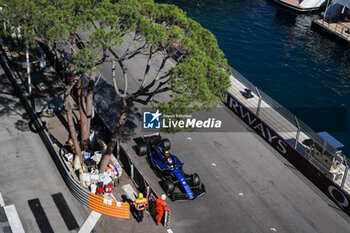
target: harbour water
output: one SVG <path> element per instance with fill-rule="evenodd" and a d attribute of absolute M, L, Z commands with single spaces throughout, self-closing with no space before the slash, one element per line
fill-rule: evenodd
<path fill-rule="evenodd" d="M 350 47 L 333 40 L 328 35 L 322 34 L 311 29 L 311 22 L 320 17 L 319 13 L 301 14 L 282 7 L 269 0 L 158 0 L 155 2 L 174 4 L 180 7 L 192 18 L 211 31 L 216 37 L 220 47 L 224 52 L 228 60 L 228 63 L 242 74 L 250 81 L 271 97 L 290 110 L 317 132 L 326 130 L 345 145 L 344 152 L 350 159 Z M 323 112 L 327 117 L 321 116 Z"/>

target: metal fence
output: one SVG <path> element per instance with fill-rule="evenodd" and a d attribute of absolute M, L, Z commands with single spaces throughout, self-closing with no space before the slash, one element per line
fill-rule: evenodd
<path fill-rule="evenodd" d="M 257 105 L 254 107 L 253 112 L 262 120 L 266 122 L 272 121 L 267 116 L 277 115 L 281 115 L 288 123 L 287 129 L 284 128 L 285 131 L 293 133 L 294 136 L 293 140 L 287 140 L 285 141 L 295 149 L 297 149 L 298 145 L 303 145 L 305 138 L 311 139 L 315 146 L 326 155 L 330 157 L 337 155 L 343 157 L 343 164 L 345 168 L 343 171 L 345 170 L 342 185 L 342 189 L 347 176 L 347 164 L 346 157 L 339 151 L 330 144 L 320 136 L 305 123 L 292 113 L 284 107 L 255 86 L 235 69 L 230 67 L 232 72 L 232 76 L 240 82 L 254 94 L 259 98 Z M 277 132 L 281 132 L 278 125 L 269 125 Z M 264 101 L 264 105 L 269 107 L 261 107 Z M 299 137 L 301 133 L 305 137 Z M 271 113 L 267 114 L 268 110 Z M 307 150 L 303 151 L 307 153 Z"/>
<path fill-rule="evenodd" d="M 116 146 L 113 151 L 113 153 L 118 161 L 120 162 L 123 168 L 123 169 L 133 181 L 136 186 L 140 192 L 146 193 L 147 188 L 151 186 L 149 184 L 146 180 L 140 171 L 134 163 L 129 155 L 128 150 L 121 146 L 119 141 L 118 141 Z M 112 133 L 103 120 L 96 114 L 93 120 L 93 124 L 99 126 L 99 134 L 103 139 L 103 140 L 107 142 L 108 140 L 112 135 Z M 158 197 L 158 194 L 153 194 Z"/>
<path fill-rule="evenodd" d="M 160 197 L 154 190 L 150 184 L 149 184 L 135 164 L 132 161 L 127 149 L 120 145 L 119 141 L 114 149 L 113 154 L 116 155 L 117 160 L 121 163 L 123 169 L 133 181 L 139 191 L 143 193 L 144 195 L 148 194 L 149 198 L 149 210 L 151 210 L 151 214 L 154 214 L 152 210 L 153 210 L 155 200 Z M 93 120 L 96 121 L 93 123 L 100 126 L 100 135 L 106 140 L 111 137 L 111 132 L 109 128 L 101 118 L 96 114 Z M 167 215 L 164 215 L 163 220 L 164 227 L 168 227 L 170 223 L 170 214 L 167 210 Z"/>
<path fill-rule="evenodd" d="M 256 95 L 258 96 L 260 100 L 266 103 L 270 106 L 271 110 L 275 111 L 282 115 L 285 119 L 292 123 L 294 127 L 304 133 L 317 144 L 321 145 L 325 145 L 325 149 L 328 153 L 332 155 L 336 153 L 337 149 L 332 146 L 315 132 L 305 123 L 299 119 L 292 113 L 273 99 L 266 94 L 261 90 L 259 89 L 233 68 L 231 66 L 232 74 L 233 76 L 248 88 Z M 256 112 L 260 112 L 257 115 L 261 116 L 262 111 L 268 111 L 269 108 L 262 108 L 258 104 L 256 107 Z M 290 129 L 293 131 L 295 129 Z"/>

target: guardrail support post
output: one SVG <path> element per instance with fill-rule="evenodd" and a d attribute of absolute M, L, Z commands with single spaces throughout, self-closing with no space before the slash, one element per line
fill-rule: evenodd
<path fill-rule="evenodd" d="M 130 171 L 131 175 L 131 179 L 134 180 L 134 166 L 131 162 L 130 168 L 131 166 L 131 173 Z"/>
<path fill-rule="evenodd" d="M 116 147 L 117 145 L 117 153 L 116 157 L 119 162 L 120 160 L 120 141 L 118 138 L 117 142 Z"/>
<path fill-rule="evenodd" d="M 255 87 L 256 90 L 259 97 L 257 109 L 256 114 L 257 118 L 259 115 L 259 114 L 261 106 L 261 99 L 262 99 L 259 91 L 257 87 Z"/>
<path fill-rule="evenodd" d="M 300 130 L 301 132 L 300 127 L 296 116 L 294 116 L 297 128 L 297 131 L 295 140 L 294 149 L 298 148 L 297 147 L 300 135 Z"/>
<path fill-rule="evenodd" d="M 348 167 L 347 163 L 346 158 L 344 158 L 344 162 L 346 167 L 342 180 L 341 187 L 343 190 L 345 182 L 347 177 L 348 171 Z"/>
<path fill-rule="evenodd" d="M 26 63 L 27 67 L 28 83 L 28 91 L 30 97 L 32 91 L 31 82 L 30 66 L 29 53 L 29 47 L 27 44 L 26 49 Z"/>

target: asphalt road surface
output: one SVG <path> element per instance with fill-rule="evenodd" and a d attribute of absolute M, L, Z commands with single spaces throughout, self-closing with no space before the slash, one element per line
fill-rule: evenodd
<path fill-rule="evenodd" d="M 13 89 L 3 71 L 1 67 L 0 69 L 0 159 L 0 192 L 6 206 L 14 205 L 25 232 L 31 233 L 48 232 L 78 232 L 79 228 L 83 223 L 87 213 L 86 209 L 81 206 L 70 193 L 42 141 L 39 135 L 31 131 L 31 123 L 18 97 L 14 95 Z M 0 232 L 11 232 L 9 215 L 5 213 L 1 205 L 0 212 Z"/>
<path fill-rule="evenodd" d="M 171 212 L 171 225 L 174 232 L 179 233 L 191 232 L 195 233 L 212 232 L 218 231 L 223 232 L 281 232 L 350 232 L 350 224 L 348 218 L 324 195 L 266 143 L 254 133 L 249 131 L 238 118 L 228 111 L 225 114 L 222 110 L 222 119 L 228 120 L 236 126 L 237 132 L 227 133 L 182 133 L 162 136 L 169 138 L 172 144 L 171 152 L 179 157 L 184 163 L 184 172 L 189 173 L 198 173 L 208 192 L 194 201 L 176 202 L 168 201 Z M 145 157 L 138 157 L 131 148 L 136 142 L 130 141 L 125 143 L 133 160 L 141 171 L 158 192 L 162 192 L 158 183 L 160 179 L 156 176 L 147 163 Z M 134 132 L 134 138 L 146 133 L 140 130 L 140 122 Z"/>
<path fill-rule="evenodd" d="M 231 124 L 233 128 L 230 132 L 204 133 L 181 133 L 173 135 L 164 135 L 170 139 L 172 146 L 171 152 L 178 156 L 185 164 L 183 169 L 188 173 L 197 172 L 205 185 L 207 192 L 204 196 L 192 201 L 180 202 L 167 201 L 171 211 L 171 226 L 174 233 L 251 232 L 319 232 L 350 232 L 350 219 L 310 182 L 306 179 L 272 148 L 247 127 L 244 123 L 229 110 L 222 107 L 212 111 L 226 124 Z M 126 133 L 123 144 L 127 147 L 132 158 L 142 173 L 155 189 L 160 192 L 159 179 L 154 173 L 146 161 L 145 157 L 137 157 L 132 148 L 136 143 L 132 140 L 148 132 L 141 131 L 142 105 L 135 105 L 130 112 L 130 118 L 125 128 Z M 97 90 L 95 98 L 97 102 L 97 109 L 111 126 L 116 121 L 120 106 L 111 86 L 111 71 L 109 65 L 103 67 L 101 72 L 106 82 L 101 81 L 96 85 Z M 129 83 L 130 89 L 136 89 L 145 66 L 145 58 L 139 57 L 128 68 L 129 77 L 133 81 Z"/>

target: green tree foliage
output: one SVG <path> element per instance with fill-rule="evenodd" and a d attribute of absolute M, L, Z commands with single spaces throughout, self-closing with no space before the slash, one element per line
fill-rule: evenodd
<path fill-rule="evenodd" d="M 116 93 L 121 97 L 122 108 L 105 156 L 102 161 L 101 172 L 107 164 L 111 154 L 128 116 L 128 111 L 133 102 L 138 102 L 160 109 L 163 113 L 174 114 L 186 114 L 194 110 L 209 110 L 217 105 L 223 99 L 230 84 L 229 77 L 230 72 L 225 57 L 212 33 L 193 20 L 187 17 L 186 13 L 174 5 L 158 4 L 151 0 L 60 0 L 56 1 L 44 0 L 0 0 L 1 5 L 7 10 L 1 12 L 1 21 L 12 19 L 15 25 L 25 28 L 26 34 L 30 40 L 39 39 L 51 45 L 55 42 L 67 42 L 71 45 L 73 57 L 72 70 L 77 73 L 90 73 L 88 94 L 81 99 L 82 116 L 88 117 L 91 110 L 94 80 L 96 73 L 105 62 L 112 62 L 112 77 Z M 144 62 L 144 72 L 136 77 L 130 75 L 126 67 L 136 59 L 142 57 Z M 77 46 L 80 33 L 88 34 L 88 40 L 83 42 L 84 46 Z M 138 88 L 130 88 L 128 84 L 131 79 L 134 85 L 136 80 L 140 80 Z M 114 70 L 117 65 L 122 72 L 122 76 L 116 76 Z M 159 93 L 163 96 L 161 101 L 155 101 Z M 127 47 L 121 52 L 119 48 L 122 44 Z"/>
<path fill-rule="evenodd" d="M 219 48 L 215 36 L 209 31 L 205 29 L 199 24 L 186 16 L 186 13 L 174 5 L 162 4 L 157 4 L 150 0 L 139 1 L 141 4 L 141 16 L 139 17 L 135 32 L 146 40 L 147 46 L 135 49 L 140 53 L 147 53 L 147 48 L 153 57 L 156 54 L 163 54 L 163 63 L 175 54 L 177 50 L 182 50 L 184 58 L 182 62 L 177 62 L 173 68 L 167 71 L 163 77 L 154 77 L 150 85 L 146 86 L 140 85 L 138 92 L 131 94 L 134 98 L 147 95 L 149 97 L 161 92 L 168 91 L 171 98 L 167 99 L 160 103 L 153 105 L 166 113 L 186 113 L 190 109 L 198 110 L 203 109 L 209 110 L 222 100 L 230 84 L 228 76 L 230 72 L 228 68 L 226 60 L 223 53 Z M 160 68 L 164 68 L 161 64 Z M 156 74 L 160 74 L 161 70 Z"/>
<path fill-rule="evenodd" d="M 16 38 L 21 38 L 27 45 L 31 45 L 39 36 L 35 33 L 35 27 L 36 27 L 40 10 L 34 2 L 30 0 L 1 0 L 0 3 L 1 8 L 0 15 L 0 22 L 1 31 L 3 35 L 8 36 L 15 35 Z"/>
<path fill-rule="evenodd" d="M 230 84 L 229 76 L 230 72 L 227 66 L 227 62 L 223 53 L 219 48 L 214 35 L 186 16 L 184 12 L 175 6 L 164 4 L 157 4 L 150 0 L 135 1 L 135 5 L 140 4 L 140 13 L 133 15 L 132 26 L 134 37 L 124 54 L 118 54 L 116 48 L 110 47 L 109 49 L 115 57 L 117 63 L 123 72 L 123 77 L 113 77 L 116 91 L 122 99 L 123 105 L 119 120 L 116 125 L 105 155 L 101 163 L 101 171 L 108 164 L 109 158 L 118 137 L 127 118 L 128 110 L 132 102 L 139 102 L 145 104 L 149 104 L 167 114 L 186 114 L 196 110 L 209 110 L 217 105 L 223 99 Z M 135 59 L 139 55 L 143 55 L 146 66 L 144 73 L 139 77 L 129 77 L 125 68 L 127 63 Z M 130 92 L 125 84 L 131 79 L 140 79 L 139 88 L 134 92 Z M 156 72 L 150 73 L 152 57 L 162 57 L 156 66 Z M 154 101 L 155 97 L 161 93 L 168 93 L 166 97 L 160 102 Z M 172 56 L 176 58 L 171 68 L 167 69 L 165 64 L 169 61 Z M 124 89 L 116 85 L 118 78 L 124 78 Z M 130 5 L 123 0 L 114 2 L 117 6 Z M 121 26 L 121 34 L 128 34 L 123 29 Z M 178 59 L 179 51 L 182 58 Z"/>

